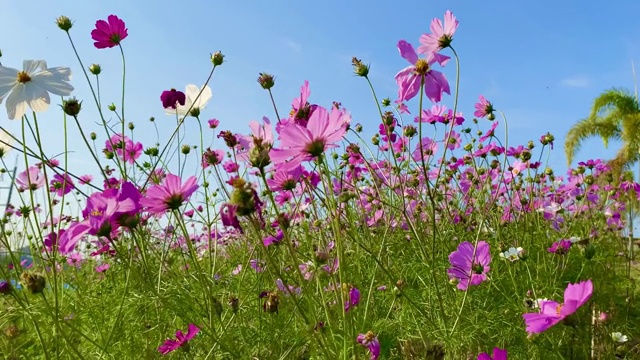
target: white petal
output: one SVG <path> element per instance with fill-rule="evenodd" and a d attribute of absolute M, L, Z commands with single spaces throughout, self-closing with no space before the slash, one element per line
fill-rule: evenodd
<path fill-rule="evenodd" d="M 68 83 L 59 75 L 56 73 L 45 71 L 36 74 L 32 76 L 32 82 L 43 89 L 56 95 L 63 96 L 69 96 L 74 89 L 73 86 Z"/>
<path fill-rule="evenodd" d="M 43 60 L 24 60 L 23 63 L 23 69 L 26 73 L 30 75 L 36 73 L 40 67 L 41 71 L 46 69 L 46 62 Z"/>
<path fill-rule="evenodd" d="M 27 103 L 25 99 L 25 85 L 17 85 L 8 97 L 7 100 L 6 105 L 8 117 L 10 120 L 19 119 L 25 114 Z"/>
<path fill-rule="evenodd" d="M 203 109 L 212 97 L 212 92 L 210 87 L 206 86 L 202 91 L 199 98 L 194 102 L 194 106 Z M 197 92 L 196 95 L 197 97 Z"/>
<path fill-rule="evenodd" d="M 28 84 L 26 87 L 26 99 L 28 102 L 30 108 L 35 112 L 42 112 L 46 111 L 50 103 L 50 98 L 48 92 L 44 89 L 37 86 L 37 84 Z"/>

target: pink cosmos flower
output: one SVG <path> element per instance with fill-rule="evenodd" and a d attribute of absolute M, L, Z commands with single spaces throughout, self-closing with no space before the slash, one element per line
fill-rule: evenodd
<path fill-rule="evenodd" d="M 491 260 L 489 245 L 484 241 L 479 241 L 475 250 L 473 244 L 469 242 L 464 242 L 459 245 L 456 251 L 452 252 L 449 256 L 449 260 L 451 264 L 451 268 L 447 271 L 451 280 L 456 278 L 459 282 L 457 288 L 461 290 L 466 290 L 471 285 L 478 285 L 487 279 L 486 273 L 490 270 L 489 264 Z"/>
<path fill-rule="evenodd" d="M 486 353 L 482 353 L 478 355 L 477 360 L 506 360 L 508 359 L 508 355 L 507 350 L 504 350 L 497 347 L 493 349 L 493 354 L 491 357 L 490 355 Z"/>
<path fill-rule="evenodd" d="M 560 241 L 554 242 L 550 248 L 548 248 L 548 252 L 556 254 L 561 255 L 568 253 L 572 243 L 570 240 L 562 239 Z"/>
<path fill-rule="evenodd" d="M 377 360 L 380 355 L 380 344 L 378 339 L 373 332 L 369 331 L 365 334 L 359 334 L 357 337 L 357 342 L 368 349 L 370 354 L 370 360 Z"/>
<path fill-rule="evenodd" d="M 345 302 L 344 307 L 344 311 L 347 312 L 351 309 L 359 304 L 360 300 L 360 291 L 356 288 L 352 286 L 351 286 L 348 294 L 348 298 Z"/>
<path fill-rule="evenodd" d="M 189 341 L 193 339 L 197 335 L 200 330 L 198 327 L 193 324 L 189 324 L 188 329 L 186 335 L 180 330 L 176 330 L 176 340 L 172 339 L 168 339 L 157 349 L 163 356 L 185 345 Z"/>
<path fill-rule="evenodd" d="M 79 182 L 84 185 L 90 184 L 93 179 L 93 176 L 89 174 L 87 174 L 79 177 Z"/>
<path fill-rule="evenodd" d="M 125 143 L 125 148 L 122 154 L 122 158 L 128 163 L 133 165 L 137 159 L 141 156 L 143 151 L 143 147 L 142 143 L 138 142 L 134 143 L 133 141 L 129 140 Z"/>
<path fill-rule="evenodd" d="M 416 96 L 420 90 L 422 77 L 424 77 L 424 91 L 426 96 L 433 102 L 440 102 L 443 92 L 450 94 L 450 88 L 445 76 L 440 72 L 431 69 L 431 66 L 437 62 L 443 67 L 450 58 L 446 56 L 436 53 L 428 53 L 425 58 L 419 58 L 413 46 L 404 40 L 400 40 L 398 44 L 398 48 L 402 57 L 408 61 L 411 65 L 397 73 L 395 77 L 398 87 L 398 98 L 395 102 L 404 102 L 409 100 Z"/>
<path fill-rule="evenodd" d="M 75 187 L 73 182 L 69 175 L 65 174 L 64 175 L 54 174 L 53 178 L 50 182 L 50 191 L 55 193 L 61 197 L 66 194 L 72 191 Z"/>
<path fill-rule="evenodd" d="M 91 33 L 92 39 L 95 41 L 94 46 L 99 49 L 110 48 L 117 46 L 123 40 L 128 36 L 128 30 L 125 26 L 125 23 L 115 15 L 109 15 L 107 21 L 103 20 L 98 20 L 95 25 L 96 27 Z"/>
<path fill-rule="evenodd" d="M 100 265 L 95 268 L 95 271 L 98 273 L 102 273 L 109 269 L 111 264 L 105 263 L 101 265 Z"/>
<path fill-rule="evenodd" d="M 218 127 L 219 125 L 219 120 L 215 119 L 210 119 L 209 121 L 208 119 L 208 124 L 211 129 L 214 129 Z"/>
<path fill-rule="evenodd" d="M 270 157 L 273 162 L 282 164 L 287 163 L 287 168 L 292 168 L 304 161 L 309 161 L 314 159 L 323 154 L 327 149 L 337 147 L 334 143 L 341 139 L 345 133 L 351 118 L 349 114 L 345 111 L 334 108 L 330 112 L 323 107 L 318 106 L 313 112 L 310 117 L 306 128 L 296 124 L 290 124 L 284 127 L 280 133 L 282 149 L 272 149 L 270 153 Z"/>
<path fill-rule="evenodd" d="M 161 214 L 169 210 L 176 210 L 180 208 L 198 188 L 196 176 L 190 176 L 183 185 L 179 176 L 172 174 L 168 174 L 161 185 L 155 185 L 148 189 L 145 197 L 140 200 L 140 204 L 147 209 L 150 213 Z"/>
<path fill-rule="evenodd" d="M 289 170 L 276 169 L 272 179 L 268 179 L 267 182 L 270 190 L 274 192 L 290 190 L 294 190 L 297 186 L 303 174 L 304 169 L 300 165 L 294 168 Z"/>
<path fill-rule="evenodd" d="M 593 285 L 591 280 L 587 280 L 576 284 L 568 284 L 564 294 L 564 303 L 560 304 L 557 302 L 544 300 L 539 302 L 540 309 L 540 313 L 525 313 L 523 316 L 526 326 L 526 330 L 529 334 L 542 333 L 574 313 L 579 308 L 587 302 L 591 296 L 593 291 Z"/>
<path fill-rule="evenodd" d="M 45 177 L 37 166 L 30 166 L 28 169 L 22 172 L 17 175 L 15 181 L 18 186 L 18 191 L 36 190 L 44 186 L 45 182 Z"/>
<path fill-rule="evenodd" d="M 425 53 L 434 53 L 450 46 L 451 43 L 459 22 L 451 11 L 447 10 L 444 16 L 444 26 L 438 17 L 433 19 L 430 26 L 431 34 L 423 34 L 419 40 L 422 45 L 418 48 L 418 52 L 422 54 Z"/>
<path fill-rule="evenodd" d="M 474 116 L 481 118 L 487 117 L 487 116 L 491 117 L 493 114 L 494 109 L 493 108 L 492 103 L 487 100 L 486 99 L 483 95 L 479 95 L 479 102 L 475 104 L 475 107 L 476 111 L 474 112 Z"/>

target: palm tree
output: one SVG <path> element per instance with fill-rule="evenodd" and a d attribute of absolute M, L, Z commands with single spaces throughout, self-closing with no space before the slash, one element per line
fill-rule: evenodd
<path fill-rule="evenodd" d="M 614 158 L 608 161 L 614 181 L 618 181 L 623 172 L 629 170 L 640 158 L 640 106 L 637 96 L 624 89 L 611 89 L 604 92 L 595 99 L 591 109 L 590 115 L 573 126 L 568 133 L 565 142 L 565 153 L 569 167 L 575 155 L 579 150 L 584 140 L 591 137 L 598 136 L 602 138 L 605 148 L 607 148 L 610 140 L 618 140 L 622 142 L 622 146 Z"/>
<path fill-rule="evenodd" d="M 626 172 L 625 178 L 634 176 L 630 172 L 632 166 L 640 160 L 640 105 L 638 101 L 637 89 L 635 95 L 624 89 L 611 89 L 604 92 L 595 99 L 588 117 L 580 121 L 571 128 L 565 140 L 565 150 L 568 166 L 570 166 L 575 154 L 580 148 L 583 141 L 589 137 L 600 136 L 606 149 L 611 139 L 622 141 L 622 145 L 615 157 L 607 162 L 609 166 L 614 183 L 619 184 L 621 175 Z M 628 249 L 630 258 L 634 258 L 633 238 L 634 229 L 633 225 L 634 213 L 639 204 L 631 198 L 628 204 Z"/>

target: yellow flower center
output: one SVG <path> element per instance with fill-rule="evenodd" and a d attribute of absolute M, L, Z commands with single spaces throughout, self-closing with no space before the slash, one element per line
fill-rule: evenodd
<path fill-rule="evenodd" d="M 415 73 L 418 75 L 425 75 L 430 71 L 430 67 L 428 62 L 424 59 L 420 59 L 416 62 L 415 67 Z"/>
<path fill-rule="evenodd" d="M 24 71 L 20 71 L 17 76 L 17 80 L 19 83 L 23 83 L 23 84 L 28 82 L 31 81 L 31 77 L 25 72 Z"/>
<path fill-rule="evenodd" d="M 560 304 L 556 307 L 556 311 L 557 315 L 560 315 L 563 307 L 564 305 L 565 304 Z"/>

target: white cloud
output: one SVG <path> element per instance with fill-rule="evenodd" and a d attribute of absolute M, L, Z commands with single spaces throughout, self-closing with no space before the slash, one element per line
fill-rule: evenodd
<path fill-rule="evenodd" d="M 301 44 L 290 39 L 286 39 L 285 41 L 285 45 L 292 51 L 297 53 L 301 52 Z"/>
<path fill-rule="evenodd" d="M 581 88 L 589 87 L 590 86 L 592 82 L 591 80 L 588 76 L 584 75 L 576 75 L 563 79 L 560 84 L 566 87 Z"/>

